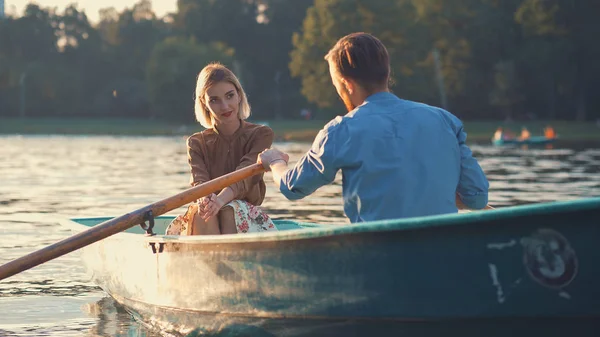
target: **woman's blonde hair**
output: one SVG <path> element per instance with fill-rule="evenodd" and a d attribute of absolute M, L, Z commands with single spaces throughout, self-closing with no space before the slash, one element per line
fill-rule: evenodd
<path fill-rule="evenodd" d="M 214 125 L 214 119 L 213 119 L 205 99 L 206 91 L 212 86 L 220 82 L 225 81 L 230 83 L 235 87 L 237 92 L 240 97 L 240 101 L 238 111 L 238 117 L 243 120 L 247 119 L 250 115 L 251 111 L 247 98 L 247 96 L 238 79 L 233 72 L 223 65 L 217 62 L 211 63 L 204 67 L 197 77 L 197 82 L 195 95 L 195 115 L 198 122 L 205 128 L 212 128 Z"/>

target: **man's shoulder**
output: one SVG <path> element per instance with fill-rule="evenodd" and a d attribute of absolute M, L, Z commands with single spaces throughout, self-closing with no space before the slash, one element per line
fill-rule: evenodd
<path fill-rule="evenodd" d="M 422 113 L 427 112 L 430 114 L 436 115 L 440 117 L 454 128 L 458 128 L 462 127 L 462 121 L 455 115 L 449 111 L 441 107 L 436 106 L 425 103 L 413 101 L 407 101 L 406 110 L 418 111 Z M 413 114 L 413 116 L 419 116 L 419 114 Z"/>
<path fill-rule="evenodd" d="M 338 143 L 338 140 L 340 140 L 340 135 L 342 139 L 343 138 L 348 136 L 346 132 L 347 130 L 347 121 L 345 120 L 345 116 L 336 116 L 322 127 L 314 138 L 312 147 L 317 148 L 323 145 L 325 142 L 330 143 Z"/>
<path fill-rule="evenodd" d="M 343 116 L 337 116 L 324 125 L 322 129 L 320 130 L 319 134 L 323 136 L 326 135 L 332 137 L 339 135 L 346 134 L 348 131 L 349 127 L 353 122 L 352 118 L 348 114 Z"/>
<path fill-rule="evenodd" d="M 325 124 L 323 127 L 324 130 L 335 130 L 335 129 L 340 127 L 340 126 L 344 121 L 344 116 L 340 116 L 338 115 Z"/>
<path fill-rule="evenodd" d="M 437 113 L 447 113 L 449 112 L 440 107 L 432 105 L 422 102 L 408 100 L 404 100 L 406 109 L 413 110 L 411 109 L 422 110 L 426 110 Z"/>

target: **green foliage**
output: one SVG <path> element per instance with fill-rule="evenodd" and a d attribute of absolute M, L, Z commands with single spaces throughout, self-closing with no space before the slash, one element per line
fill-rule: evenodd
<path fill-rule="evenodd" d="M 490 103 L 495 106 L 500 107 L 507 116 L 512 116 L 512 109 L 523 100 L 519 84 L 514 61 L 509 60 L 507 61 L 499 61 L 495 66 L 494 81 L 494 85 L 493 89 L 490 93 Z"/>
<path fill-rule="evenodd" d="M 556 16 L 560 9 L 558 4 L 551 1 L 543 0 L 525 0 L 515 13 L 515 21 L 523 27 L 525 33 L 529 35 L 540 35 L 544 36 L 549 35 L 560 36 L 566 34 L 567 30 L 563 26 L 557 25 Z"/>
<path fill-rule="evenodd" d="M 340 37 L 351 32 L 364 31 L 374 34 L 386 44 L 392 61 L 393 92 L 404 98 L 440 106 L 446 97 L 449 109 L 463 119 L 524 118 L 528 116 L 581 121 L 600 119 L 600 97 L 593 91 L 600 83 L 600 45 L 596 41 L 600 31 L 600 22 L 596 17 L 597 0 L 470 0 L 458 1 L 436 0 L 178 0 L 177 12 L 157 18 L 150 0 L 141 0 L 120 12 L 112 8 L 101 9 L 99 22 L 91 24 L 83 10 L 72 4 L 61 10 L 29 4 L 20 16 L 0 19 L 0 116 L 88 116 L 193 119 L 193 90 L 197 73 L 209 60 L 221 60 L 236 72 L 249 96 L 255 119 L 298 119 L 300 109 L 309 108 L 320 119 L 345 112 L 332 85 L 324 55 Z"/>
<path fill-rule="evenodd" d="M 435 88 L 431 69 L 425 68 L 421 62 L 427 56 L 429 49 L 419 45 L 419 41 L 425 38 L 423 31 L 419 30 L 420 24 L 416 19 L 416 12 L 409 0 L 367 0 L 351 1 L 337 0 L 333 1 L 316 0 L 314 6 L 308 9 L 301 33 L 295 33 L 293 37 L 294 49 L 291 53 L 290 71 L 293 76 L 302 78 L 302 92 L 308 100 L 315 103 L 320 107 L 330 107 L 339 100 L 331 82 L 327 64 L 323 57 L 339 38 L 347 34 L 358 31 L 364 31 L 375 35 L 386 45 L 392 61 L 392 75 L 395 85 L 394 90 L 404 96 L 419 99 L 431 98 L 430 90 Z"/>
<path fill-rule="evenodd" d="M 333 34 L 331 30 L 335 28 L 332 13 L 344 0 L 324 1 L 326 0 L 316 0 L 314 6 L 308 9 L 306 18 L 303 23 L 302 33 L 294 33 L 293 38 L 293 43 L 294 49 L 291 53 L 290 71 L 292 76 L 301 78 L 302 84 L 302 94 L 311 102 L 315 103 L 320 107 L 329 107 L 336 99 L 336 93 L 331 84 L 327 65 L 323 58 L 328 49 L 333 45 L 340 34 Z"/>
<path fill-rule="evenodd" d="M 179 120 L 188 120 L 193 119 L 193 111 L 195 84 L 196 76 L 204 66 L 211 62 L 219 62 L 231 68 L 233 59 L 233 49 L 227 47 L 221 43 L 214 43 L 206 45 L 198 44 L 194 38 L 170 37 L 155 46 L 147 65 L 147 79 L 150 101 L 153 107 L 153 116 L 173 118 Z"/>

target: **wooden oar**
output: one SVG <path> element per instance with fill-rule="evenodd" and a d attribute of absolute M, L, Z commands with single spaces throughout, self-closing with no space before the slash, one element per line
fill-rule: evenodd
<path fill-rule="evenodd" d="M 0 266 L 0 280 L 4 279 L 43 263 L 71 252 L 129 228 L 142 224 L 147 220 L 152 221 L 150 217 L 161 215 L 233 184 L 246 178 L 265 172 L 262 164 L 254 164 L 196 186 L 175 195 L 116 218 L 111 219 L 73 236 Z"/>

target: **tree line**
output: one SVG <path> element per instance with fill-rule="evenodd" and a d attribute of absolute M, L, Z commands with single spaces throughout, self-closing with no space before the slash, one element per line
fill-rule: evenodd
<path fill-rule="evenodd" d="M 150 0 L 141 0 L 132 7 L 119 12 L 113 8 L 101 9 L 99 22 L 91 24 L 84 11 L 73 4 L 62 10 L 29 4 L 20 16 L 0 19 L 0 116 L 43 117 L 131 117 L 193 121 L 194 86 L 197 74 L 208 62 L 219 61 L 235 71 L 248 93 L 256 119 L 297 119 L 302 109 L 310 109 L 316 118 L 328 118 L 345 112 L 331 84 L 324 55 L 337 39 L 350 32 L 363 31 L 373 33 L 387 45 L 391 57 L 393 81 L 392 91 L 401 97 L 444 107 L 464 119 L 537 119 L 594 120 L 600 117 L 600 96 L 593 91 L 600 82 L 600 46 L 594 38 L 600 34 L 600 23 L 594 17 L 594 0 L 471 0 L 455 1 L 433 0 L 178 0 L 176 12 L 157 18 Z"/>

